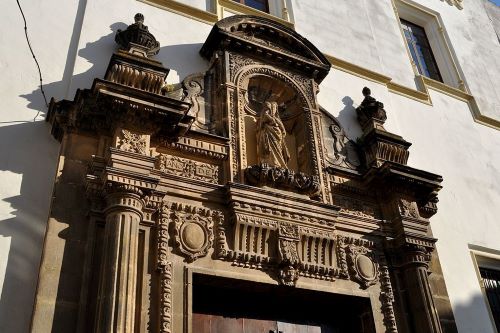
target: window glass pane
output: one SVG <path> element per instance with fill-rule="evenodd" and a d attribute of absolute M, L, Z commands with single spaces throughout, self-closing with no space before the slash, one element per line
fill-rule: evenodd
<path fill-rule="evenodd" d="M 500 328 L 500 271 L 494 270 L 492 269 L 480 268 L 480 272 L 483 282 L 484 287 L 488 300 L 489 305 L 497 328 Z"/>
<path fill-rule="evenodd" d="M 235 1 L 243 4 L 253 8 L 264 12 L 268 12 L 268 1 L 266 0 L 233 0 Z"/>
<path fill-rule="evenodd" d="M 415 63 L 420 74 L 442 82 L 442 79 L 440 74 L 424 29 L 423 28 L 405 20 L 401 20 L 401 24 L 403 29 L 404 35 L 411 53 L 412 58 Z"/>

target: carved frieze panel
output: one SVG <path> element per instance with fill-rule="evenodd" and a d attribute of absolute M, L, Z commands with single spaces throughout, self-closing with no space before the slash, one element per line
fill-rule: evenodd
<path fill-rule="evenodd" d="M 299 245 L 300 269 L 299 268 L 300 275 L 318 279 L 324 279 L 333 281 L 338 274 L 338 270 L 336 267 L 336 258 L 335 241 L 336 237 L 335 233 L 331 231 L 323 231 L 301 227 L 300 230 L 300 235 L 301 239 Z"/>
<path fill-rule="evenodd" d="M 156 94 L 160 94 L 165 81 L 166 72 L 149 70 L 143 68 L 139 66 L 135 66 L 125 62 L 123 62 L 118 59 L 112 59 L 114 62 L 107 72 L 106 79 L 112 82 L 124 85 Z"/>
<path fill-rule="evenodd" d="M 324 230 L 325 223 L 313 225 L 303 225 L 299 221 L 309 219 L 298 216 L 287 215 L 289 222 L 283 221 L 283 217 L 278 211 L 268 210 L 262 208 L 258 210 L 254 208 L 247 213 L 239 211 L 234 214 L 230 224 L 218 224 L 217 229 L 217 237 L 216 244 L 218 259 L 232 261 L 234 265 L 275 272 L 279 282 L 284 285 L 295 285 L 298 278 L 302 276 L 333 281 L 338 274 L 336 266 L 335 243 L 335 229 Z M 269 216 L 254 215 L 258 211 Z"/>
<path fill-rule="evenodd" d="M 219 166 L 180 157 L 164 154 L 159 154 L 157 157 L 157 168 L 164 173 L 167 174 L 184 177 L 192 179 L 205 181 L 210 183 L 217 184 L 219 180 Z"/>

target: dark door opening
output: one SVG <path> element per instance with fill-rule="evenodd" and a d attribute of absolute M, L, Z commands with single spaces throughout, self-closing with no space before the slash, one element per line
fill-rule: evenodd
<path fill-rule="evenodd" d="M 192 325 L 194 333 L 343 333 L 375 333 L 370 301 L 366 298 L 293 288 L 219 277 L 197 274 L 193 274 L 193 320 Z"/>

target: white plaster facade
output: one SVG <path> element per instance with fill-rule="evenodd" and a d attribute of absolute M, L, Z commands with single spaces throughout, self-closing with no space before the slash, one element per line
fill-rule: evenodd
<path fill-rule="evenodd" d="M 475 122 L 469 103 L 431 88 L 429 93 L 432 104 L 420 102 L 389 90 L 386 85 L 334 68 L 320 86 L 319 103 L 337 118 L 353 140 L 362 133 L 353 110 L 362 100 L 361 89 L 368 85 L 377 99 L 384 102 L 388 114 L 387 129 L 413 143 L 409 164 L 442 175 L 444 179 L 437 215 L 432 218 L 431 223 L 456 322 L 460 332 L 494 332 L 470 253 L 470 245 L 500 251 L 500 130 Z M 2 25 L 0 63 L 3 75 L 1 82 L 0 137 L 0 332 L 28 332 L 57 157 L 58 143 L 50 137 L 49 128 L 43 120 L 46 109 L 38 87 L 38 73 L 26 43 L 21 15 L 15 3 L 2 4 Z M 27 19 L 30 39 L 41 68 L 47 97 L 72 99 L 77 88 L 90 88 L 93 78 L 103 76 L 110 56 L 117 46 L 114 41 L 116 30 L 125 28 L 137 12 L 143 13 L 150 30 L 162 45 L 157 58 L 172 70 L 168 79 L 169 83 L 178 82 L 188 74 L 205 70 L 209 64 L 197 54 L 211 28 L 211 24 L 136 0 L 82 0 L 76 1 L 34 0 L 21 2 Z M 418 86 L 393 7 L 395 0 L 305 1 L 294 0 L 286 2 L 296 30 L 325 53 L 391 78 L 393 82 L 415 90 Z M 458 72 L 477 104 L 480 114 L 500 122 L 500 50 L 498 20 L 500 10 L 480 0 L 463 0 L 463 10 L 442 0 L 407 1 L 439 15 Z M 184 2 L 198 9 L 221 9 L 211 1 L 192 0 Z M 62 229 L 60 242 L 65 242 Z M 55 314 L 47 313 L 47 321 Z M 275 7 L 283 8 L 279 0 Z"/>

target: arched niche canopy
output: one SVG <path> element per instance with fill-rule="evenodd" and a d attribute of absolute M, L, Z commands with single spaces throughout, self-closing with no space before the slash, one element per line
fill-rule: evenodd
<path fill-rule="evenodd" d="M 210 60 L 215 52 L 219 50 L 230 50 L 253 54 L 254 58 L 266 59 L 264 61 L 276 63 L 314 79 L 318 85 L 326 76 L 330 69 L 331 65 L 326 58 L 313 44 L 293 30 L 272 20 L 260 17 L 248 15 L 236 15 L 221 20 L 215 24 L 200 51 L 201 55 Z"/>

